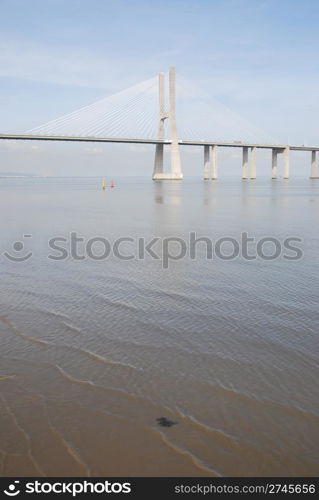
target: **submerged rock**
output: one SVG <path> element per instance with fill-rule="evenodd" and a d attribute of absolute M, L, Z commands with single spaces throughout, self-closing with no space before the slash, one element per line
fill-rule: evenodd
<path fill-rule="evenodd" d="M 158 424 L 159 425 L 163 427 L 170 427 L 177 424 L 178 422 L 167 419 L 169 418 L 163 417 L 158 417 L 156 420 Z"/>

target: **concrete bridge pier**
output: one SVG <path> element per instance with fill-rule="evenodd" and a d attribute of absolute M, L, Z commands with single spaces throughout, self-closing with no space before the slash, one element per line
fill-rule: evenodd
<path fill-rule="evenodd" d="M 177 130 L 176 119 L 176 74 L 175 67 L 170 67 L 169 72 L 169 110 L 168 115 L 170 127 L 171 143 L 171 179 L 178 180 L 183 179 L 181 164 L 180 153 Z"/>
<path fill-rule="evenodd" d="M 158 139 L 164 140 L 164 122 L 167 117 L 164 110 L 165 103 L 164 98 L 165 97 L 164 90 L 164 73 L 160 71 L 159 76 L 159 111 L 158 134 Z M 164 163 L 164 144 L 156 144 L 155 155 L 153 176 L 153 179 L 157 179 L 164 175 L 163 173 Z"/>
<path fill-rule="evenodd" d="M 250 176 L 251 180 L 255 180 L 256 178 L 256 153 L 257 149 L 256 147 L 252 147 L 251 150 L 250 169 Z"/>
<path fill-rule="evenodd" d="M 212 148 L 212 169 L 211 176 L 212 180 L 217 180 L 218 178 L 218 147 L 217 145 L 213 145 Z"/>
<path fill-rule="evenodd" d="M 157 144 L 156 147 L 155 154 L 154 167 L 153 178 L 157 178 L 155 177 L 163 174 L 164 160 L 164 144 Z"/>
<path fill-rule="evenodd" d="M 289 171 L 290 149 L 288 145 L 284 150 L 283 152 L 284 158 L 284 176 L 283 174 L 284 179 L 289 179 Z"/>
<path fill-rule="evenodd" d="M 278 153 L 278 149 L 274 149 L 276 148 L 272 149 L 272 179 L 277 179 L 277 171 Z"/>
<path fill-rule="evenodd" d="M 242 179 L 245 180 L 249 177 L 247 177 L 248 157 L 248 147 L 244 146 L 243 148 L 242 165 Z"/>
<path fill-rule="evenodd" d="M 211 171 L 211 162 L 210 147 L 209 145 L 205 145 L 204 148 L 204 180 L 206 180 L 210 179 Z"/>
<path fill-rule="evenodd" d="M 287 147 L 283 148 L 273 148 L 272 151 L 272 179 L 277 179 L 277 172 L 278 154 L 282 153 L 283 154 L 284 162 L 284 167 L 283 178 L 285 179 L 289 179 L 289 171 L 290 153 L 290 149 L 288 145 Z"/>
<path fill-rule="evenodd" d="M 210 145 L 205 145 L 204 148 L 204 179 L 206 180 L 210 179 L 215 180 L 217 180 L 218 176 L 218 146 L 216 145 L 208 146 Z"/>
<path fill-rule="evenodd" d="M 313 150 L 311 153 L 311 174 L 310 178 L 313 179 L 319 178 L 317 168 L 316 150 Z"/>
<path fill-rule="evenodd" d="M 181 166 L 179 143 L 178 141 L 176 119 L 176 100 L 175 77 L 175 68 L 170 66 L 169 75 L 169 111 L 165 113 L 164 90 L 164 73 L 159 73 L 159 116 L 158 139 L 164 139 L 164 123 L 165 119 L 169 119 L 171 142 L 170 150 L 171 164 L 171 171 L 167 173 L 163 172 L 163 160 L 164 144 L 160 144 L 156 146 L 155 158 L 154 165 L 153 180 L 181 180 L 183 177 Z"/>

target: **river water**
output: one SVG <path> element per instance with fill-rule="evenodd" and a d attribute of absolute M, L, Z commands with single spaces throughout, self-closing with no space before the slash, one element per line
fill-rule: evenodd
<path fill-rule="evenodd" d="M 317 476 L 319 472 L 319 430 L 318 379 L 319 352 L 318 263 L 319 181 L 304 179 L 242 181 L 238 178 L 212 182 L 197 179 L 180 182 L 153 182 L 146 179 L 117 179 L 115 189 L 101 190 L 101 178 L 31 179 L 0 179 L 1 248 L 0 333 L 0 475 L 9 476 Z M 243 254 L 243 233 L 255 240 L 249 244 L 249 256 Z M 287 249 L 287 238 L 296 238 L 298 250 Z M 207 238 L 199 243 L 191 250 L 190 238 Z M 263 237 L 274 240 L 259 243 Z M 213 256 L 208 250 L 211 241 Z"/>

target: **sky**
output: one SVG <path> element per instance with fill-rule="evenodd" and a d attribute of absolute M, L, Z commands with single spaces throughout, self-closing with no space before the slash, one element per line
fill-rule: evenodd
<path fill-rule="evenodd" d="M 319 39 L 319 2 L 315 0 L 195 0 L 64 0 L 0 0 L 0 132 L 19 132 L 27 130 L 152 77 L 174 65 L 178 75 L 188 80 L 196 91 L 192 97 L 194 102 L 212 98 L 281 143 L 319 145 L 319 131 L 317 120 L 319 109 L 319 61 L 318 57 Z M 126 175 L 151 175 L 154 147 L 139 146 L 50 144 L 0 143 L 0 172 L 25 172 L 44 175 Z M 202 167 L 202 151 L 183 151 L 183 160 L 189 172 L 199 172 Z M 238 153 L 227 153 L 230 173 L 238 169 L 240 162 Z M 216 115 L 212 125 L 212 134 L 218 134 Z M 298 156 L 296 164 L 302 166 L 304 160 Z M 263 169 L 268 161 L 262 153 Z M 197 121 L 201 116 L 200 104 L 198 108 Z"/>

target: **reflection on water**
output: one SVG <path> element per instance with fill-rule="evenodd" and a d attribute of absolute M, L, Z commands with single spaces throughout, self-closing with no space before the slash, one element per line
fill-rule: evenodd
<path fill-rule="evenodd" d="M 1 252 L 12 249 L 12 243 L 31 233 L 22 251 L 32 251 L 33 257 L 20 264 L 1 256 L 0 357 L 1 422 L 0 429 L 0 473 L 4 476 L 122 476 L 137 475 L 316 476 L 319 472 L 318 435 L 319 411 L 316 395 L 318 391 L 318 242 L 319 184 L 306 180 L 287 181 L 159 182 L 119 180 L 115 189 L 100 190 L 100 179 L 1 179 L 0 205 L 2 228 Z M 303 238 L 304 259 L 294 262 L 281 259 L 273 261 L 207 260 L 204 251 L 199 251 L 196 260 L 171 261 L 168 270 L 163 269 L 161 260 L 146 259 L 120 260 L 111 255 L 107 260 L 78 259 L 48 260 L 48 241 L 53 237 L 68 238 L 73 231 L 86 240 L 98 236 L 112 241 L 120 237 L 187 237 L 191 231 L 214 240 L 222 236 L 238 238 L 243 231 L 257 238 L 269 235 L 283 240 L 287 235 Z"/>
<path fill-rule="evenodd" d="M 156 203 L 169 205 L 180 206 L 182 201 L 182 196 L 181 198 L 182 191 L 182 187 L 181 182 L 175 181 L 177 182 L 170 182 L 169 190 L 162 181 L 157 181 L 153 183 L 154 191 L 154 198 Z"/>

